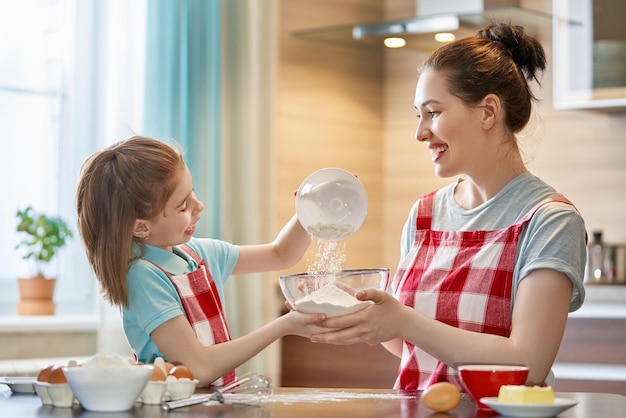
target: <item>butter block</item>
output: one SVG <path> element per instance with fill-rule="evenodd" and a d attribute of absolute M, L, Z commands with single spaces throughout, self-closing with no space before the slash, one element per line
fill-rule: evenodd
<path fill-rule="evenodd" d="M 535 386 L 511 385 L 502 385 L 499 391 L 498 402 L 502 403 L 517 404 L 552 404 L 556 398 L 552 387 L 550 386 L 545 387 Z"/>

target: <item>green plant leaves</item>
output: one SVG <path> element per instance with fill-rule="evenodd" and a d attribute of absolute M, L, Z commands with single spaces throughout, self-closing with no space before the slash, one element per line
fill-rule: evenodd
<path fill-rule="evenodd" d="M 26 250 L 21 258 L 34 260 L 38 267 L 38 273 L 42 272 L 42 264 L 48 263 L 56 254 L 57 250 L 64 246 L 69 238 L 74 236 L 64 220 L 59 217 L 50 217 L 44 214 L 36 213 L 30 206 L 23 210 L 18 210 L 16 215 L 19 221 L 17 227 L 17 231 L 25 233 L 28 236 L 20 242 L 15 248 Z"/>

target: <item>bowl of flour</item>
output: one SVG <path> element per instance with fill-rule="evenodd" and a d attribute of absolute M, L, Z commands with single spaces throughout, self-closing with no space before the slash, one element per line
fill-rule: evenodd
<path fill-rule="evenodd" d="M 386 290 L 389 283 L 389 269 L 383 268 L 376 269 L 348 269 L 333 273 L 300 273 L 280 276 L 279 281 L 282 293 L 295 310 L 305 313 L 323 313 L 328 317 L 339 316 L 356 312 L 370 305 L 371 301 L 359 301 L 354 295 L 361 290 L 370 289 Z"/>

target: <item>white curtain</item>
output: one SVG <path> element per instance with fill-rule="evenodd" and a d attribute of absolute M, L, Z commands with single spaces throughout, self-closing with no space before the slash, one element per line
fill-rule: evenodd
<path fill-rule="evenodd" d="M 143 88 L 145 45 L 145 0 L 135 0 L 131 2 L 123 0 L 100 1 L 96 0 L 78 0 L 76 6 L 90 8 L 94 21 L 77 22 L 81 25 L 90 25 L 94 28 L 93 39 L 83 40 L 80 54 L 95 54 L 91 70 L 92 78 L 82 81 L 88 85 L 81 87 L 90 89 L 93 102 L 81 106 L 92 111 L 91 124 L 84 124 L 85 119 L 78 120 L 76 129 L 89 143 L 89 149 L 84 151 L 88 154 L 110 144 L 129 137 L 143 130 Z M 132 355 L 122 330 L 120 311 L 97 295 L 96 299 L 99 306 L 99 321 L 97 349 L 99 353 L 108 354 Z"/>
<path fill-rule="evenodd" d="M 272 139 L 274 131 L 273 125 L 275 81 L 277 62 L 277 0 L 229 0 L 223 2 L 223 38 L 224 140 L 224 190 L 223 211 L 225 224 L 224 239 L 237 244 L 257 244 L 271 241 L 280 226 L 273 225 L 275 193 L 274 153 Z M 226 311 L 233 338 L 246 334 L 272 320 L 278 315 L 282 301 L 276 293 L 277 280 L 274 273 L 232 277 L 226 287 Z M 252 371 L 265 374 L 278 383 L 280 370 L 280 346 L 276 343 L 238 369 L 238 373 Z"/>

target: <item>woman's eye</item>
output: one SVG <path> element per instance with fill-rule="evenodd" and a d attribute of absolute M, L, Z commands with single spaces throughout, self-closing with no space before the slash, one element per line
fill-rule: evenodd
<path fill-rule="evenodd" d="M 427 111 L 426 114 L 430 116 L 431 119 L 438 115 L 440 113 L 436 111 Z M 420 119 L 422 118 L 422 114 L 417 113 L 419 114 L 416 115 L 418 119 Z"/>

